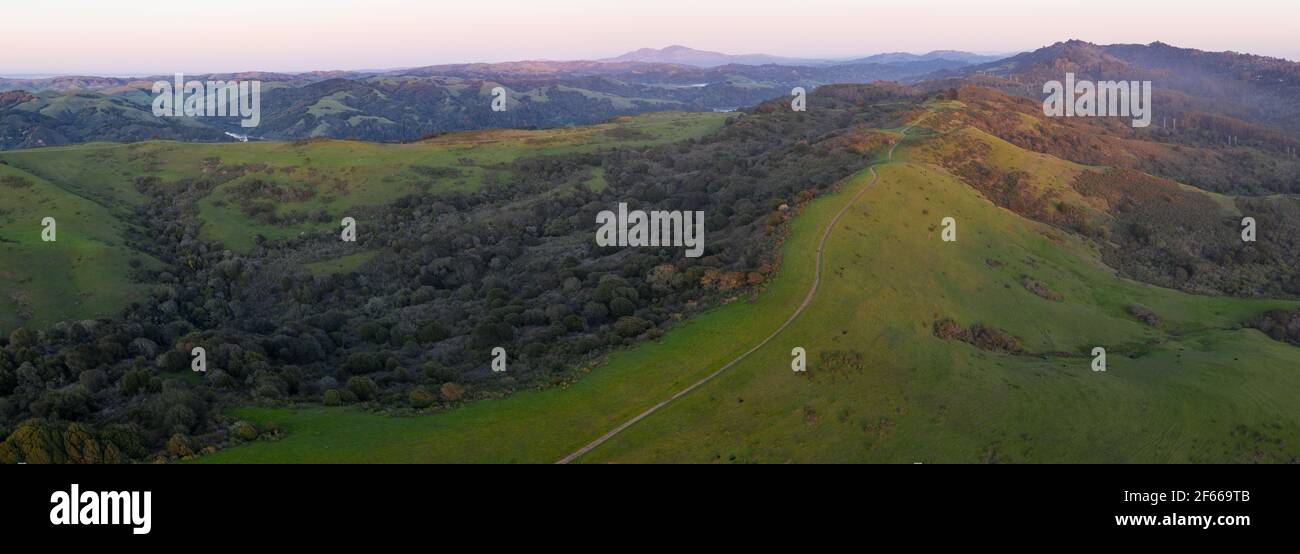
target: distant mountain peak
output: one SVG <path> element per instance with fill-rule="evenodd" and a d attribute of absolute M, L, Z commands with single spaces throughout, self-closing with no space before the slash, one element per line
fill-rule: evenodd
<path fill-rule="evenodd" d="M 916 54 L 905 52 L 891 52 L 878 54 L 853 60 L 845 63 L 875 63 L 880 64 L 901 63 L 922 62 L 940 60 L 946 60 L 971 64 L 986 63 L 1005 57 L 1003 56 L 982 55 L 969 52 L 953 50 L 935 50 L 922 54 Z"/>
<path fill-rule="evenodd" d="M 713 67 L 731 64 L 750 65 L 779 64 L 784 65 L 802 65 L 823 63 L 818 60 L 808 60 L 775 56 L 764 54 L 751 54 L 735 55 L 697 49 L 678 44 L 674 44 L 660 49 L 650 48 L 641 48 L 616 57 L 596 60 L 602 62 L 639 62 L 676 64 L 700 67 Z"/>

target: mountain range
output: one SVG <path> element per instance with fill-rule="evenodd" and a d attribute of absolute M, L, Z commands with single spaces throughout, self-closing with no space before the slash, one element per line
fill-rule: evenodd
<path fill-rule="evenodd" d="M 695 49 L 679 45 L 673 45 L 659 49 L 643 48 L 615 57 L 598 60 L 604 62 L 640 62 L 678 64 L 700 67 L 713 67 L 730 64 L 753 65 L 775 64 L 782 65 L 819 65 L 827 63 L 825 60 L 783 57 L 764 54 L 751 54 L 735 55 Z"/>
<path fill-rule="evenodd" d="M 955 77 L 961 79 L 979 78 L 980 84 L 1041 98 L 1041 83 L 1051 80 L 1061 80 L 1068 71 L 1081 80 L 1150 80 L 1156 92 L 1157 118 L 1173 118 L 1197 112 L 1213 112 L 1245 120 L 1297 130 L 1300 126 L 1300 64 L 1284 59 L 1233 52 L 1209 52 L 1173 46 L 1165 43 L 1099 45 L 1077 40 L 1070 40 L 996 61 L 943 70 L 926 78 Z"/>
<path fill-rule="evenodd" d="M 201 80 L 257 79 L 263 82 L 262 124 L 251 132 L 252 139 L 281 140 L 332 138 L 403 142 L 446 132 L 490 128 L 544 128 L 600 122 L 612 117 L 658 111 L 729 111 L 790 94 L 791 88 L 890 81 L 932 90 L 972 83 L 1031 98 L 1040 97 L 1041 83 L 1074 72 L 1079 78 L 1149 80 L 1155 84 L 1158 124 L 1204 122 L 1205 140 L 1239 140 L 1243 135 L 1266 140 L 1272 128 L 1300 129 L 1300 65 L 1286 60 L 1231 52 L 1207 52 L 1160 43 L 1099 45 L 1073 40 L 1004 58 L 953 51 L 936 51 L 923 54 L 889 53 L 847 60 L 785 58 L 763 54 L 731 55 L 676 46 L 640 50 L 602 60 L 446 64 L 378 72 L 320 71 L 294 74 L 255 72 L 189 76 Z M 44 79 L 0 79 L 0 149 L 16 149 L 100 141 L 135 141 L 155 138 L 194 141 L 229 141 L 227 133 L 246 134 L 235 118 L 156 118 L 150 110 L 152 83 L 172 76 L 133 78 L 64 76 Z M 507 89 L 510 108 L 503 112 L 491 111 L 491 91 L 497 86 Z M 1260 127 L 1243 129 L 1241 122 Z"/>
<path fill-rule="evenodd" d="M 938 71 L 959 69 L 988 58 L 966 53 L 888 54 L 848 61 L 808 60 L 761 55 L 734 56 L 679 47 L 640 50 L 607 60 L 448 64 L 378 72 L 322 71 L 295 74 L 254 72 L 186 76 L 198 80 L 262 80 L 262 123 L 252 134 L 255 139 L 351 138 L 380 141 L 407 141 L 442 132 L 488 128 L 535 128 L 595 123 L 612 117 L 654 111 L 729 111 L 789 93 L 794 86 L 811 88 L 832 83 L 865 83 L 875 81 L 910 81 Z M 197 118 L 160 119 L 151 115 L 152 82 L 172 79 L 172 75 L 140 78 L 67 76 L 39 79 L 0 79 L 0 150 L 61 145 L 100 140 L 133 141 L 153 138 L 206 141 L 228 141 L 227 132 L 245 134 L 235 119 Z M 508 90 L 511 108 L 501 113 L 490 110 L 491 91 L 499 86 Z"/>
<path fill-rule="evenodd" d="M 1001 55 L 985 55 L 953 50 L 937 50 L 922 54 L 916 54 L 901 52 L 885 53 L 859 58 L 836 59 L 828 58 L 796 58 L 759 54 L 732 55 L 718 52 L 699 50 L 679 45 L 672 45 L 661 49 L 643 48 L 615 57 L 598 60 L 604 62 L 639 62 L 676 64 L 700 67 L 714 67 L 728 65 L 778 65 L 817 66 L 851 64 L 894 64 L 942 60 L 972 64 L 991 62 L 1006 57 Z"/>

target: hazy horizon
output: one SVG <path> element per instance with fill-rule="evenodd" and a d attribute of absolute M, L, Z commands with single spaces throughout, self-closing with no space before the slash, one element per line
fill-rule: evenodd
<path fill-rule="evenodd" d="M 896 50 L 858 53 L 850 55 L 822 56 L 788 56 L 779 52 L 756 51 L 752 52 L 739 52 L 719 51 L 695 47 L 688 44 L 666 44 L 640 47 L 614 53 L 562 59 L 531 57 L 520 57 L 507 59 L 442 61 L 435 63 L 382 67 L 325 67 L 290 69 L 235 69 L 205 70 L 201 68 L 181 72 L 187 74 L 208 74 L 242 72 L 297 73 L 338 71 L 360 72 L 375 71 L 393 71 L 428 66 L 467 63 L 497 63 L 531 61 L 567 62 L 572 61 L 593 61 L 617 57 L 643 48 L 662 49 L 674 46 L 683 46 L 699 51 L 710 51 L 728 55 L 768 55 L 778 57 L 816 61 L 821 60 L 847 60 L 885 54 L 907 53 L 921 55 L 937 51 L 957 51 L 980 55 L 1011 56 L 1036 49 L 1046 45 L 1009 51 L 980 51 L 957 48 L 939 47 L 913 51 Z M 175 71 L 131 72 L 98 71 L 90 72 L 62 72 L 52 71 L 13 73 L 0 71 L 0 78 L 45 78 L 70 76 L 134 78 L 175 74 Z"/>
<path fill-rule="evenodd" d="M 1158 0 L 1139 4 L 1120 0 L 1052 3 L 1053 11 L 1031 0 L 1006 0 L 977 4 L 948 0 L 917 0 L 908 3 L 872 5 L 841 0 L 809 0 L 800 4 L 770 0 L 699 2 L 664 0 L 652 6 L 582 0 L 553 1 L 500 0 L 470 4 L 439 4 L 409 0 L 373 0 L 362 5 L 338 0 L 268 2 L 249 0 L 228 0 L 214 7 L 203 4 L 169 4 L 162 13 L 153 2 L 104 3 L 91 0 L 52 0 L 13 6 L 5 11 L 9 29 L 0 37 L 0 50 L 13 53 L 0 63 L 0 75 L 151 75 L 187 72 L 370 70 L 455 63 L 607 58 L 640 48 L 679 45 L 732 54 L 758 53 L 799 58 L 844 58 L 885 52 L 947 50 L 1001 53 L 1026 51 L 1072 38 L 1101 44 L 1162 42 L 1209 51 L 1229 50 L 1300 61 L 1300 4 L 1271 0 L 1241 0 L 1230 13 L 1214 13 L 1209 2 Z"/>

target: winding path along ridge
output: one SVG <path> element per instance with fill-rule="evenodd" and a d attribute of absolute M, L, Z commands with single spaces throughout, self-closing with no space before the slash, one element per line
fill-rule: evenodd
<path fill-rule="evenodd" d="M 869 167 L 870 179 L 835 215 L 826 227 L 817 247 L 815 265 L 815 275 L 810 289 L 802 302 L 781 326 L 755 346 L 727 363 L 717 370 L 651 407 L 560 460 L 556 464 L 568 464 L 606 442 L 636 423 L 715 378 L 766 345 L 786 329 L 813 301 L 821 281 L 823 253 L 826 242 L 835 226 L 841 218 L 877 180 L 878 176 L 875 169 L 876 164 Z M 895 149 L 912 127 L 920 121 L 908 125 L 899 132 L 899 139 L 889 149 L 885 163 L 890 163 Z"/>

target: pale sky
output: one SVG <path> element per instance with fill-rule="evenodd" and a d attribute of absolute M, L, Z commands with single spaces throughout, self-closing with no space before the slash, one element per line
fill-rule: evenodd
<path fill-rule="evenodd" d="M 458 62 L 539 59 L 590 59 L 614 56 L 633 49 L 677 44 L 730 53 L 757 53 L 801 57 L 846 57 L 896 51 L 924 52 L 940 48 L 995 53 L 1030 50 L 1072 37 L 1098 43 L 1147 43 L 1155 41 L 1212 51 L 1231 50 L 1300 60 L 1300 0 L 1054 0 L 778 0 L 219 0 L 176 2 L 121 0 L 7 0 L 0 10 L 0 74 L 158 74 L 256 70 L 275 71 L 396 68 Z"/>

